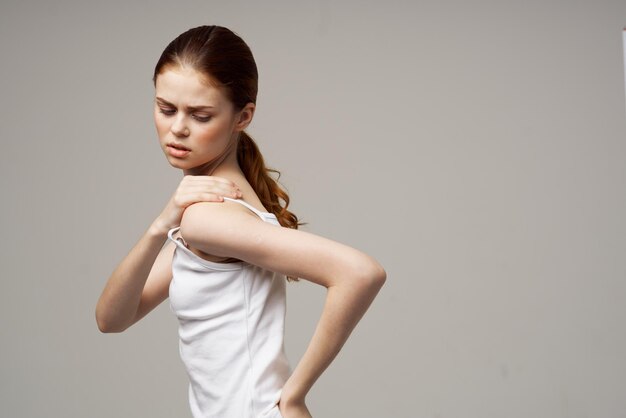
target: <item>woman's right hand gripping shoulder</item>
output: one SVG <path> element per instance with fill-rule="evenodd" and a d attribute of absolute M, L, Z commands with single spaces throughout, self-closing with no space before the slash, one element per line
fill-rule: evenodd
<path fill-rule="evenodd" d="M 163 239 L 169 230 L 180 225 L 183 213 L 187 207 L 196 202 L 223 202 L 223 196 L 238 198 L 242 196 L 241 191 L 236 183 L 222 177 L 185 175 L 160 215 L 154 220 L 150 227 L 110 276 L 97 303 L 96 310 L 96 319 L 99 329 L 103 332 L 121 332 L 140 320 L 168 297 L 172 275 L 171 264 L 175 247 L 174 243 L 168 242 L 163 246 Z"/>
<path fill-rule="evenodd" d="M 159 228 L 163 231 L 169 231 L 169 229 L 179 226 L 182 218 L 183 213 L 187 207 L 194 203 L 203 201 L 222 202 L 224 196 L 235 198 L 242 197 L 241 191 L 236 183 L 224 178 L 215 176 L 205 176 L 185 175 L 164 209 L 154 222 L 152 226 Z"/>

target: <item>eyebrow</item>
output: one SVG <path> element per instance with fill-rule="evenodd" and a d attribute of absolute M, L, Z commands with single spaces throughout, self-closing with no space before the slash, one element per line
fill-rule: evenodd
<path fill-rule="evenodd" d="M 187 106 L 187 109 L 190 110 L 211 109 L 214 108 L 213 106 L 205 105 L 202 105 L 198 106 Z M 168 105 L 175 107 L 173 104 L 160 97 L 156 97 L 156 100 Z"/>

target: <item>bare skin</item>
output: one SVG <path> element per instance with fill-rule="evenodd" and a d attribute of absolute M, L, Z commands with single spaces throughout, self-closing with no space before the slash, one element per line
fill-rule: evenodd
<path fill-rule="evenodd" d="M 175 245 L 168 241 L 164 246 L 169 228 L 179 225 L 185 208 L 193 203 L 201 202 L 221 202 L 221 196 L 236 198 L 242 196 L 236 184 L 224 178 L 205 176 L 185 176 L 161 214 L 152 224 L 111 275 L 106 284 L 96 306 L 96 319 L 101 332 L 122 332 L 142 318 L 168 297 L 169 284 L 172 277 L 171 266 Z"/>
<path fill-rule="evenodd" d="M 207 195 L 201 200 L 196 193 L 206 193 L 218 187 L 207 174 L 223 180 L 225 190 L 236 185 L 242 190 L 242 199 L 262 212 L 267 212 L 238 165 L 235 152 L 228 153 L 217 167 L 210 167 L 210 163 L 248 126 L 254 116 L 255 106 L 252 102 L 237 112 L 220 89 L 207 84 L 206 79 L 190 68 L 169 68 L 158 76 L 156 88 L 155 121 L 161 146 L 171 165 L 182 170 L 184 175 L 178 190 L 147 232 L 111 276 L 98 303 L 96 314 L 102 332 L 120 332 L 135 323 L 168 297 L 174 243 L 168 243 L 158 252 L 168 230 L 180 225 L 179 233 L 193 252 L 210 261 L 222 262 L 229 259 L 243 260 L 266 269 L 308 280 L 327 288 L 327 299 L 318 325 L 304 354 L 284 386 L 278 405 L 283 418 L 312 418 L 304 400 L 311 387 L 336 356 L 386 280 L 386 272 L 374 258 L 352 247 L 304 231 L 268 225 L 243 205 L 227 201 L 215 206 Z M 171 156 L 166 145 L 172 141 L 183 145 L 191 151 L 183 157 Z M 200 105 L 213 106 L 199 111 L 188 107 Z"/>

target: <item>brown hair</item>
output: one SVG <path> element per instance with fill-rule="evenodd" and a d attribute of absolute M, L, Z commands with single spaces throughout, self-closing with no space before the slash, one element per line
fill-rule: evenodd
<path fill-rule="evenodd" d="M 154 70 L 153 81 L 155 88 L 157 76 L 168 67 L 190 67 L 206 77 L 206 82 L 222 89 L 233 104 L 237 112 L 250 102 L 256 104 L 258 85 L 258 74 L 256 64 L 250 48 L 238 35 L 225 27 L 214 25 L 204 25 L 190 29 L 176 37 L 164 50 Z M 238 142 L 237 157 L 238 164 L 263 204 L 270 212 L 275 214 L 281 226 L 296 229 L 307 222 L 298 222 L 297 216 L 287 209 L 290 200 L 288 195 L 279 185 L 280 172 L 265 166 L 264 160 L 256 143 L 246 132 L 242 131 Z M 287 276 L 287 281 L 300 281 L 297 277 Z M 276 181 L 270 176 L 269 172 L 278 173 Z M 284 200 L 284 206 L 280 203 L 279 199 Z"/>

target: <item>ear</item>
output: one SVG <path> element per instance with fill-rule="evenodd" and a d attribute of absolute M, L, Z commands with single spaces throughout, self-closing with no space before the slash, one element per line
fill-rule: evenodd
<path fill-rule="evenodd" d="M 241 111 L 239 111 L 236 117 L 235 131 L 244 130 L 251 122 L 253 118 L 255 110 L 255 104 L 249 101 Z"/>

